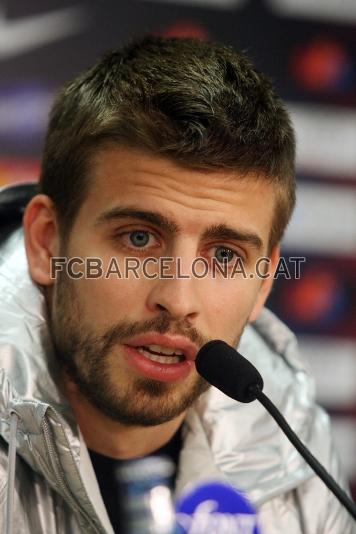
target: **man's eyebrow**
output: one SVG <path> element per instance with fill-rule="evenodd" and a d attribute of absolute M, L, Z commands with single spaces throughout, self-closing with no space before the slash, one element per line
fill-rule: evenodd
<path fill-rule="evenodd" d="M 94 224 L 95 227 L 117 220 L 127 219 L 131 218 L 140 220 L 154 225 L 167 233 L 176 234 L 179 232 L 179 226 L 173 221 L 161 214 L 156 212 L 140 209 L 133 207 L 125 207 L 115 206 L 99 215 Z"/>
<path fill-rule="evenodd" d="M 140 209 L 133 206 L 127 207 L 115 206 L 99 215 L 94 224 L 96 227 L 116 220 L 129 219 L 137 219 L 154 225 L 169 234 L 176 235 L 181 230 L 178 224 L 165 216 L 159 213 L 147 210 Z M 229 240 L 243 242 L 251 245 L 258 251 L 263 250 L 263 241 L 257 234 L 235 229 L 223 224 L 209 226 L 204 232 L 202 238 L 206 240 L 210 239 L 219 240 Z"/>
<path fill-rule="evenodd" d="M 258 251 L 261 251 L 263 248 L 263 242 L 261 238 L 255 233 L 242 230 L 237 230 L 223 224 L 214 225 L 205 230 L 203 235 L 203 239 L 230 240 L 236 241 L 243 242 L 250 245 Z"/>

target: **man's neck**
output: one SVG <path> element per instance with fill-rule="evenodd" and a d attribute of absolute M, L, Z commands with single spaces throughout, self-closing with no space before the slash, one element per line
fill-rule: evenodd
<path fill-rule="evenodd" d="M 118 459 L 131 459 L 147 455 L 159 449 L 169 442 L 181 424 L 185 416 L 185 412 L 174 419 L 160 425 L 148 427 L 136 426 L 127 426 L 114 421 L 97 409 L 84 398 L 77 390 L 65 383 L 61 383 L 68 399 L 85 442 L 88 449 L 106 456 Z"/>

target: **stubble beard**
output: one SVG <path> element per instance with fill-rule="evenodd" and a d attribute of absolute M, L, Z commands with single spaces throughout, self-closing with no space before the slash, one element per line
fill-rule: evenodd
<path fill-rule="evenodd" d="M 81 395 L 92 405 L 109 418 L 126 426 L 155 426 L 176 418 L 185 411 L 209 388 L 209 384 L 200 376 L 188 377 L 179 383 L 167 383 L 143 377 L 131 376 L 129 380 L 120 380 L 120 344 L 131 337 L 150 331 L 184 335 L 200 347 L 209 341 L 195 329 L 185 323 L 173 321 L 164 313 L 155 319 L 138 322 L 122 321 L 112 326 L 102 333 L 95 333 L 84 321 L 84 311 L 75 287 L 75 282 L 67 278 L 62 272 L 56 283 L 49 320 L 55 351 L 60 367 Z"/>

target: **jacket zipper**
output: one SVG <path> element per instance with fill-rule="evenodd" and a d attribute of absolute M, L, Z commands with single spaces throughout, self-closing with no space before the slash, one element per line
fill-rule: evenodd
<path fill-rule="evenodd" d="M 48 452 L 55 475 L 58 483 L 68 504 L 69 504 L 74 512 L 79 512 L 86 520 L 88 524 L 92 527 L 94 532 L 97 533 L 102 534 L 102 531 L 97 529 L 97 526 L 93 522 L 89 515 L 82 509 L 78 505 L 69 488 L 65 479 L 65 475 L 60 463 L 57 452 L 53 443 L 53 435 L 46 417 L 45 415 L 41 423 Z"/>

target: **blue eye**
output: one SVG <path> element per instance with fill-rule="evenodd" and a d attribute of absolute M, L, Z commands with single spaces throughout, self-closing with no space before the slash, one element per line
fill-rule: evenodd
<path fill-rule="evenodd" d="M 129 236 L 131 243 L 136 247 L 144 247 L 149 242 L 150 234 L 150 233 L 145 231 L 139 230 L 130 233 Z"/>
<path fill-rule="evenodd" d="M 224 263 L 229 263 L 234 258 L 235 254 L 235 252 L 228 248 L 224 247 L 217 247 L 215 253 L 215 257 L 219 262 Z"/>

